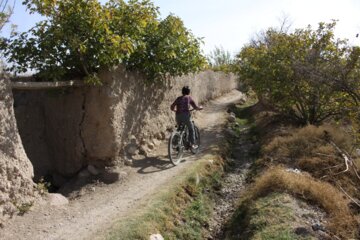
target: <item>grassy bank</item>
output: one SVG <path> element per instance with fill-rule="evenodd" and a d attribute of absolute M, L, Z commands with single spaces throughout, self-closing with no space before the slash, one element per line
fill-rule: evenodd
<path fill-rule="evenodd" d="M 187 169 L 172 181 L 172 183 L 160 190 L 157 195 L 152 197 L 140 210 L 127 218 L 116 223 L 107 234 L 106 239 L 148 239 L 151 234 L 159 233 L 166 239 L 203 239 L 203 229 L 206 229 L 208 221 L 212 211 L 215 192 L 221 187 L 221 180 L 224 170 L 224 161 L 222 155 L 227 146 L 221 146 L 213 149 L 212 153 L 204 156 L 193 164 L 190 169 Z"/>
<path fill-rule="evenodd" d="M 344 173 L 345 166 L 343 153 L 350 153 L 352 145 L 350 137 L 339 126 L 327 125 L 317 127 L 313 126 L 299 127 L 292 125 L 284 119 L 279 118 L 277 114 L 257 104 L 250 108 L 244 109 L 239 108 L 236 112 L 240 118 L 242 114 L 253 115 L 247 119 L 253 119 L 254 132 L 259 144 L 259 153 L 258 158 L 252 166 L 247 180 L 252 185 L 243 195 L 236 213 L 228 224 L 227 239 L 315 239 L 319 238 L 328 239 L 354 239 L 358 238 L 359 216 L 358 211 L 352 207 L 352 202 L 345 192 L 351 195 L 356 200 L 359 196 L 359 181 L 353 168 Z M 318 210 L 312 217 L 304 221 L 308 216 L 296 213 L 312 207 Z M 325 214 L 324 220 L 320 224 L 314 222 L 321 213 Z M 300 201 L 304 203 L 300 206 L 291 203 L 292 209 L 284 199 L 289 199 L 289 202 Z M 319 224 L 321 230 L 316 229 Z"/>

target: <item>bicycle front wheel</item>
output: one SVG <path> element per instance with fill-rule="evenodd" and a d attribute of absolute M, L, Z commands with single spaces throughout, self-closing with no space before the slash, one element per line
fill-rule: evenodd
<path fill-rule="evenodd" d="M 183 147 L 181 135 L 179 132 L 173 132 L 170 137 L 169 139 L 168 146 L 168 155 L 171 162 L 176 166 L 181 161 L 183 153 Z"/>
<path fill-rule="evenodd" d="M 200 132 L 197 126 L 194 126 L 195 141 L 194 144 L 198 146 L 196 149 L 191 148 L 191 152 L 194 154 L 198 153 L 199 152 L 200 144 Z"/>

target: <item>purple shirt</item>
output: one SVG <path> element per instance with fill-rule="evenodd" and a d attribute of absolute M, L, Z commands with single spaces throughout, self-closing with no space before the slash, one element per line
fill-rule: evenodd
<path fill-rule="evenodd" d="M 198 108 L 194 101 L 193 100 L 189 95 L 185 95 L 177 98 L 171 106 L 171 110 L 175 110 L 175 106 L 176 108 L 176 112 L 177 114 L 184 113 L 189 113 L 190 111 L 189 109 L 190 105 L 195 109 L 197 109 Z"/>

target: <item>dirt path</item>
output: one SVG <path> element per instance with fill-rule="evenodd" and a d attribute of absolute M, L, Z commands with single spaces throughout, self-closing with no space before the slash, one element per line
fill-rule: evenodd
<path fill-rule="evenodd" d="M 31 211 L 23 216 L 16 216 L 7 224 L 5 228 L 0 230 L 0 239 L 44 239 L 48 240 L 55 239 L 62 239 L 66 240 L 75 239 L 93 239 L 94 235 L 109 227 L 116 220 L 120 219 L 141 206 L 163 185 L 170 181 L 173 177 L 179 174 L 195 160 L 196 156 L 189 157 L 183 162 L 174 168 L 166 157 L 166 144 L 164 141 L 156 151 L 146 158 L 135 160 L 132 167 L 126 167 L 119 170 L 123 180 L 121 180 L 109 185 L 103 184 L 92 185 L 90 191 L 74 200 L 71 200 L 69 204 L 62 207 L 37 206 Z M 221 141 L 220 133 L 222 124 L 226 121 L 226 106 L 231 103 L 238 100 L 244 96 L 241 93 L 234 90 L 228 94 L 209 102 L 206 106 L 204 111 L 197 113 L 196 120 L 197 125 L 202 129 L 202 140 L 203 147 L 199 150 L 203 153 L 207 151 L 207 147 L 214 143 Z"/>

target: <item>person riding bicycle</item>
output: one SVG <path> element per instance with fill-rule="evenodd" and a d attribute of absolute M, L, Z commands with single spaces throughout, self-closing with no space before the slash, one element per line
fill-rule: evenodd
<path fill-rule="evenodd" d="M 195 138 L 193 122 L 191 121 L 190 106 L 190 105 L 196 110 L 202 110 L 203 108 L 196 105 L 196 104 L 190 95 L 190 90 L 189 86 L 184 86 L 182 89 L 182 96 L 178 97 L 173 103 L 170 107 L 172 111 L 176 112 L 176 121 L 179 126 L 180 126 L 181 122 L 187 126 L 189 130 L 189 140 L 192 148 L 195 149 L 199 147 L 195 144 Z"/>

